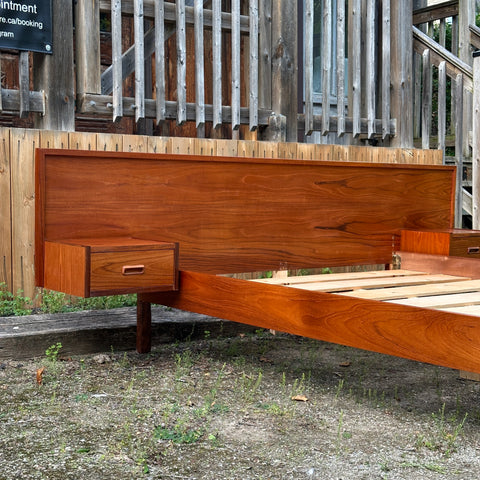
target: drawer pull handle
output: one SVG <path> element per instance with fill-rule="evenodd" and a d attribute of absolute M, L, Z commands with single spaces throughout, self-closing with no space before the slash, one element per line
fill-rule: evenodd
<path fill-rule="evenodd" d="M 468 247 L 468 254 L 476 254 L 480 253 L 480 247 Z"/>
<path fill-rule="evenodd" d="M 133 265 L 129 266 L 123 266 L 122 269 L 122 275 L 141 275 L 144 273 L 145 269 L 144 265 Z"/>

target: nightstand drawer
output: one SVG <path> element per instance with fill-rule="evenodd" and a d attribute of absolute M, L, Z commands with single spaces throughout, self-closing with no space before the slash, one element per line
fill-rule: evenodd
<path fill-rule="evenodd" d="M 401 236 L 401 250 L 411 252 L 442 255 L 463 257 L 476 258 L 480 258 L 480 231 L 455 229 L 440 231 L 402 231 Z"/>
<path fill-rule="evenodd" d="M 177 245 L 173 243 L 125 238 L 109 238 L 107 239 L 86 239 L 64 240 L 57 242 L 45 242 L 45 275 L 44 284 L 46 288 L 82 297 L 117 294 L 175 290 L 177 286 Z"/>

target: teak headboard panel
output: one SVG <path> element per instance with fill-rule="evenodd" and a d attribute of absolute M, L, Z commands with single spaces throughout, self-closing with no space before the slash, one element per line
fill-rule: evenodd
<path fill-rule="evenodd" d="M 214 157 L 135 153 L 53 150 L 39 150 L 36 155 L 36 266 L 38 278 L 42 277 L 44 241 L 91 237 L 128 236 L 180 243 L 179 269 L 212 273 L 227 273 L 276 269 L 284 263 L 290 268 L 390 262 L 393 238 L 403 228 L 438 229 L 452 228 L 455 172 L 453 167 L 373 164 Z"/>

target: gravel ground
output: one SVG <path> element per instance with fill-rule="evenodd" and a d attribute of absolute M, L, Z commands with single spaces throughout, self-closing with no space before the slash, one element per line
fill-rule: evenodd
<path fill-rule="evenodd" d="M 480 384 L 460 379 L 456 371 L 300 338 L 263 332 L 231 338 L 213 338 L 206 332 L 202 340 L 159 346 L 146 356 L 130 352 L 117 352 L 69 358 L 56 357 L 54 349 L 49 355 L 29 360 L 7 360 L 0 364 L 0 479 L 116 479 L 356 479 L 480 479 Z"/>

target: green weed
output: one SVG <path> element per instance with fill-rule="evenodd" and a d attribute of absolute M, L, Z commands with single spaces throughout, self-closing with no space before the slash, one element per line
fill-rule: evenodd
<path fill-rule="evenodd" d="M 57 342 L 57 343 L 52 345 L 46 349 L 45 354 L 48 360 L 49 360 L 54 363 L 58 360 L 59 353 L 63 346 L 61 342 Z"/>
<path fill-rule="evenodd" d="M 2 282 L 0 285 L 0 316 L 18 316 L 27 315 L 31 314 L 32 310 L 32 303 L 30 298 L 24 297 L 22 291 L 18 291 L 16 296 L 8 291 L 6 284 Z"/>

